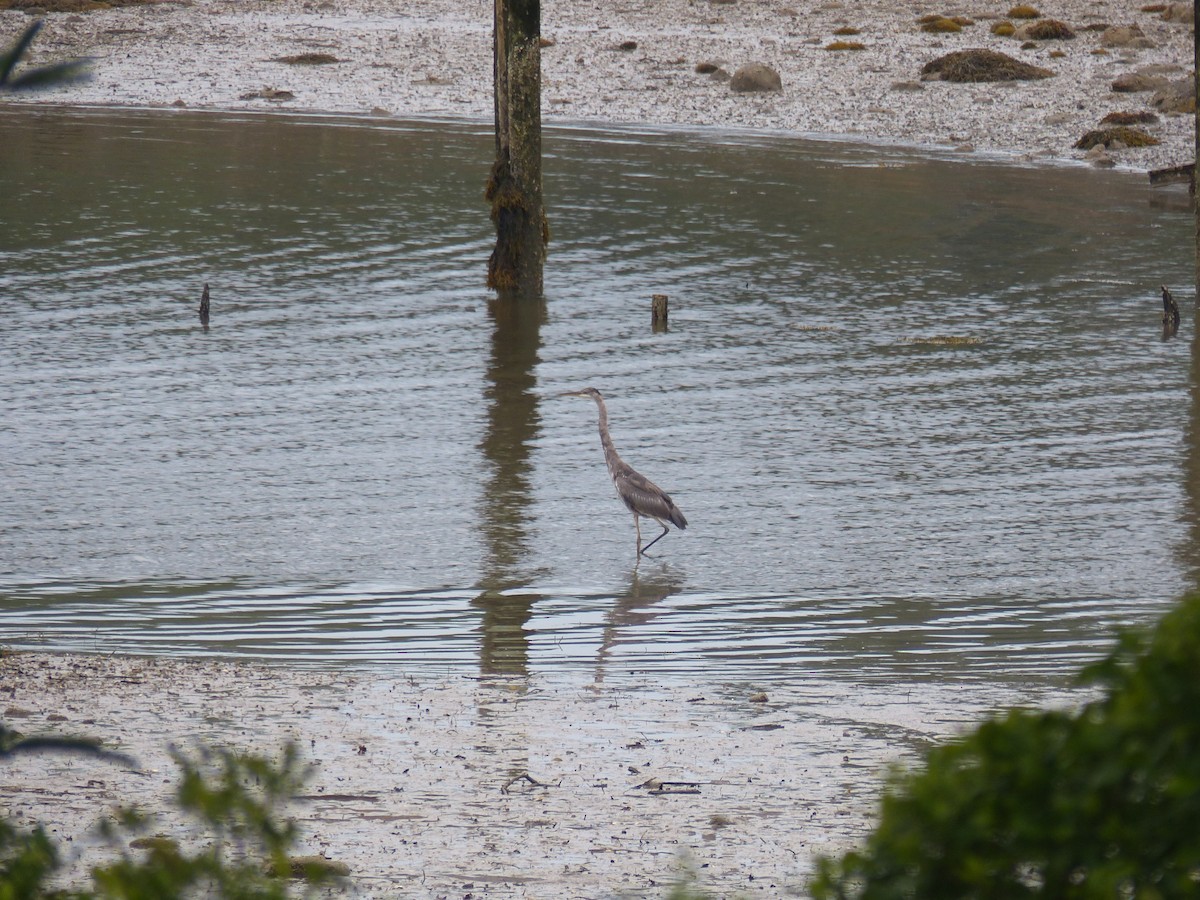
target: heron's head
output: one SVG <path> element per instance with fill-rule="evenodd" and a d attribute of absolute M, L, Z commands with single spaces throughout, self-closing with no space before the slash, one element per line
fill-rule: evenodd
<path fill-rule="evenodd" d="M 588 397 L 597 400 L 601 399 L 601 395 L 599 391 L 593 387 L 588 387 L 580 390 L 564 392 L 559 394 L 560 397 Z"/>

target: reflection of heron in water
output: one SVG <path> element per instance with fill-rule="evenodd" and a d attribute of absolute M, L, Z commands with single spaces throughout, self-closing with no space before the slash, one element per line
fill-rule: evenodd
<path fill-rule="evenodd" d="M 609 435 L 607 413 L 605 403 L 599 391 L 591 387 L 577 391 L 565 392 L 559 396 L 576 396 L 591 397 L 597 404 L 599 411 L 599 432 L 607 466 L 619 497 L 633 514 L 637 538 L 637 553 L 639 557 L 670 531 L 668 522 L 681 530 L 687 527 L 686 519 L 667 493 L 635 470 L 620 458 Z M 664 530 L 643 549 L 640 534 L 640 517 L 653 518 Z"/>
<path fill-rule="evenodd" d="M 610 611 L 607 615 L 597 655 L 595 679 L 597 684 L 603 682 L 606 670 L 611 664 L 611 657 L 620 644 L 628 644 L 632 649 L 632 656 L 639 657 L 644 664 L 646 648 L 654 648 L 651 653 L 660 653 L 665 657 L 670 650 L 658 638 L 645 632 L 651 629 L 654 620 L 664 613 L 655 606 L 668 597 L 680 593 L 686 582 L 684 575 L 666 566 L 654 576 L 642 578 L 635 564 L 631 573 L 629 585 L 623 594 L 617 595 Z M 624 631 L 626 640 L 620 639 Z M 662 662 L 660 657 L 653 662 Z"/>

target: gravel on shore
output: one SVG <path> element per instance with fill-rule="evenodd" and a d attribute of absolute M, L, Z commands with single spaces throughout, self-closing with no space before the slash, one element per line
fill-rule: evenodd
<path fill-rule="evenodd" d="M 627 0 L 615 3 L 543 0 L 542 103 L 546 121 L 751 129 L 1007 155 L 1019 160 L 1077 160 L 1148 171 L 1193 161 L 1193 115 L 1161 112 L 1145 129 L 1159 145 L 1085 153 L 1073 145 L 1111 112 L 1149 112 L 1152 92 L 1114 92 L 1113 81 L 1143 71 L 1153 78 L 1180 81 L 1192 72 L 1192 24 L 1169 20 L 1140 0 L 1056 0 L 1041 7 L 1043 15 L 1069 24 L 1073 39 L 1024 41 L 991 33 L 992 26 L 1004 20 L 1011 4 L 986 1 L 940 6 L 929 0 L 831 0 Z M 83 13 L 47 13 L 47 26 L 35 44 L 34 63 L 78 55 L 94 57 L 92 82 L 7 102 L 315 112 L 407 117 L 489 118 L 492 110 L 492 4 L 482 0 L 424 0 L 400 5 L 387 0 L 166 0 Z M 964 84 L 921 80 L 922 66 L 945 53 L 971 48 L 996 50 L 1055 72 L 1042 80 Z M 748 63 L 766 64 L 779 73 L 783 89 L 764 93 L 735 93 L 727 76 Z M 955 33 L 922 32 L 919 17 L 937 13 L 970 21 Z M 1137 25 L 1144 37 L 1133 45 L 1107 46 L 1103 26 Z M 26 11 L 0 11 L 0 35 L 10 41 L 29 19 Z M 827 50 L 838 39 L 862 49 Z"/>

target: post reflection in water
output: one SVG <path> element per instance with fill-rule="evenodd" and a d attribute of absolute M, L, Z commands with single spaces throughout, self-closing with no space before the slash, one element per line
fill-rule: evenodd
<path fill-rule="evenodd" d="M 654 608 L 664 599 L 683 590 L 686 579 L 683 574 L 672 567 L 664 567 L 661 571 L 651 574 L 640 573 L 636 564 L 630 572 L 630 583 L 624 594 L 617 597 L 606 619 L 596 663 L 594 683 L 602 683 L 607 669 L 611 662 L 611 654 L 618 641 L 622 629 L 647 623 L 655 619 L 661 612 Z"/>
<path fill-rule="evenodd" d="M 538 595 L 514 590 L 530 582 L 532 573 L 521 567 L 529 552 L 527 532 L 532 502 L 530 479 L 530 452 L 540 428 L 535 368 L 539 360 L 540 327 L 546 316 L 543 300 L 494 300 L 489 307 L 494 326 L 486 381 L 487 417 L 480 448 L 490 471 L 484 479 L 481 516 L 485 544 L 480 593 L 472 603 L 482 610 L 480 657 L 481 674 L 527 675 L 529 648 L 525 628 Z"/>

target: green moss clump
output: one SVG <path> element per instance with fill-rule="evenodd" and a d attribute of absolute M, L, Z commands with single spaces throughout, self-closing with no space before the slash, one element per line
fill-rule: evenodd
<path fill-rule="evenodd" d="M 859 42 L 847 41 L 834 41 L 827 45 L 824 49 L 828 51 L 853 51 L 866 49 L 865 45 Z"/>
<path fill-rule="evenodd" d="M 990 29 L 991 33 L 996 35 L 1005 37 L 1010 36 L 1015 32 L 1015 27 L 1011 21 L 1003 20 L 993 24 Z"/>
<path fill-rule="evenodd" d="M 837 29 L 832 33 L 836 36 L 850 36 L 860 34 L 860 29 L 852 26 L 844 26 Z"/>
<path fill-rule="evenodd" d="M 1035 19 L 1040 18 L 1042 14 L 1035 8 L 1029 5 L 1019 5 L 1011 8 L 1007 14 L 1008 18 L 1019 19 Z"/>

